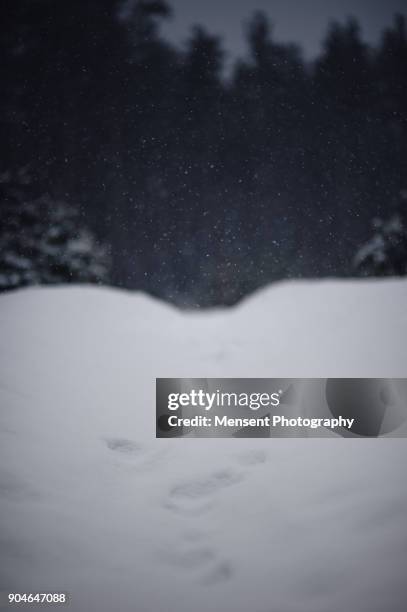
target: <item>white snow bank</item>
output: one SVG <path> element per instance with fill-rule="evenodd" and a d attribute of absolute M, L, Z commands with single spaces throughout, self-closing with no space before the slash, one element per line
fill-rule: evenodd
<path fill-rule="evenodd" d="M 405 483 L 406 439 L 336 440 L 155 439 L 155 377 L 311 377 L 348 376 L 407 377 L 407 282 L 390 280 L 378 282 L 291 282 L 258 292 L 236 308 L 200 313 L 183 313 L 143 295 L 107 289 L 83 288 L 29 289 L 0 297 L 0 590 L 28 591 L 65 590 L 72 595 L 71 611 L 200 612 L 384 612 L 403 612 L 407 601 L 405 570 L 407 559 L 407 492 Z"/>

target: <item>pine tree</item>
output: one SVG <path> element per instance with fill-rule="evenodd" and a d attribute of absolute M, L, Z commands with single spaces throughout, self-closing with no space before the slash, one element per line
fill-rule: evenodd
<path fill-rule="evenodd" d="M 24 172 L 20 172 L 17 177 L 13 177 L 7 172 L 0 177 L 0 218 L 2 229 L 0 237 L 0 291 L 29 285 L 67 283 L 96 283 L 108 281 L 109 259 L 107 249 L 104 245 L 99 244 L 94 235 L 80 223 L 78 211 L 64 202 L 55 201 L 47 194 L 35 194 L 32 186 Z"/>
<path fill-rule="evenodd" d="M 407 275 L 407 219 L 405 211 L 400 207 L 388 220 L 376 219 L 372 222 L 374 231 L 372 237 L 358 250 L 354 259 L 354 267 L 359 274 L 363 276 L 402 276 Z"/>

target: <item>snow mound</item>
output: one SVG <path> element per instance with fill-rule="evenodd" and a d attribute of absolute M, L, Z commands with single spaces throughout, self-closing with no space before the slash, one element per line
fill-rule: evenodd
<path fill-rule="evenodd" d="M 407 377 L 407 282 L 390 280 L 384 281 L 288 282 L 260 291 L 235 308 L 185 313 L 140 294 L 97 288 L 47 288 L 23 290 L 0 297 L 0 589 L 27 592 L 64 590 L 71 594 L 71 611 L 201 612 L 212 609 L 221 612 L 403 612 L 407 598 L 405 579 L 407 507 L 404 467 L 407 457 L 406 440 L 300 439 L 277 440 L 155 439 L 155 377 Z"/>

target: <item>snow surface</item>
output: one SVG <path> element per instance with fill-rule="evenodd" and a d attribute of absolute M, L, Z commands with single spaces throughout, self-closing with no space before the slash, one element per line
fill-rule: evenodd
<path fill-rule="evenodd" d="M 0 590 L 28 591 L 67 590 L 72 596 L 71 611 L 204 612 L 403 612 L 407 605 L 407 493 L 405 473 L 407 446 L 406 439 L 155 439 L 155 377 L 370 377 L 407 377 L 407 285 L 406 281 L 287 282 L 259 292 L 235 308 L 201 313 L 182 312 L 141 294 L 96 288 L 44 288 L 19 291 L 0 297 Z"/>

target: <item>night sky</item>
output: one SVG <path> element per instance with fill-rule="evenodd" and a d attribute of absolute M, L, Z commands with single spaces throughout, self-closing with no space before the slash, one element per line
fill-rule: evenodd
<path fill-rule="evenodd" d="M 168 0 L 174 12 L 172 19 L 165 26 L 163 30 L 167 37 L 178 43 L 183 42 L 188 38 L 191 25 L 199 23 L 206 26 L 210 32 L 223 36 L 229 60 L 245 54 L 245 44 L 243 32 L 244 23 L 254 11 L 260 9 L 266 11 L 274 25 L 274 31 L 277 40 L 300 43 L 305 51 L 306 57 L 310 59 L 317 54 L 328 23 L 331 19 L 343 20 L 350 15 L 357 17 L 361 22 L 364 39 L 375 43 L 383 26 L 391 23 L 394 13 L 399 12 L 406 13 L 406 0 L 198 0 Z"/>

